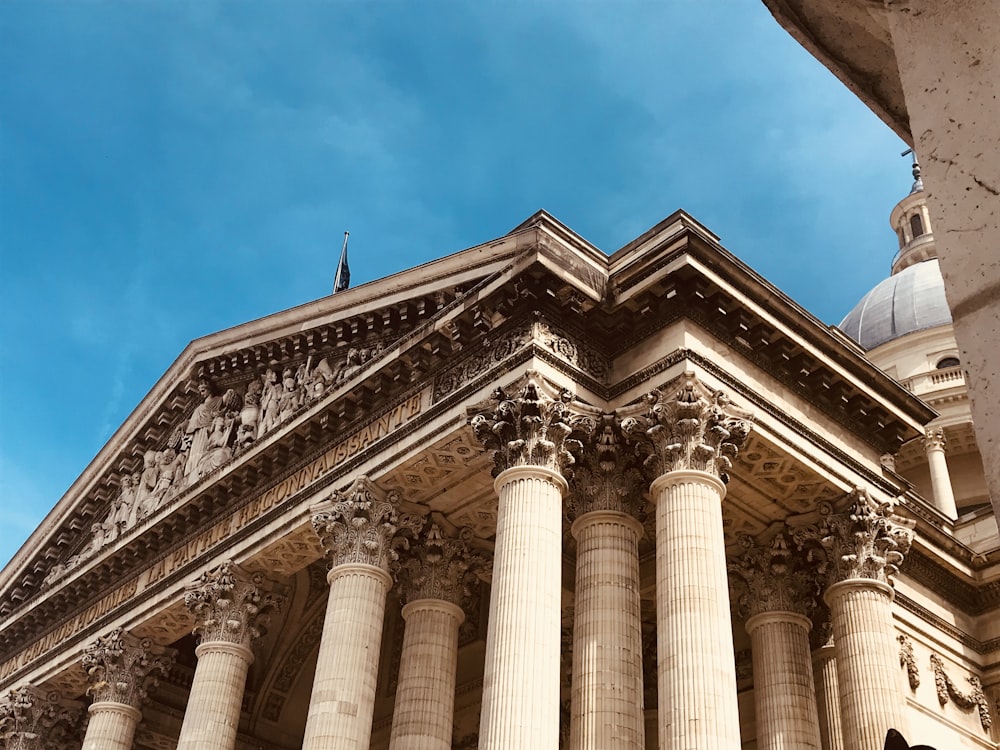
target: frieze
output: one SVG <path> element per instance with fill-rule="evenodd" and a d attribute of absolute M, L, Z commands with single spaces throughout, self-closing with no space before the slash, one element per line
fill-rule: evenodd
<path fill-rule="evenodd" d="M 443 371 L 435 377 L 432 401 L 436 402 L 449 396 L 480 375 L 492 369 L 531 341 L 531 329 L 525 321 L 504 331 L 491 334 L 483 339 L 480 351 L 466 357 L 454 366 Z"/>
<path fill-rule="evenodd" d="M 945 671 L 943 662 L 940 657 L 935 654 L 930 654 L 930 661 L 935 677 L 935 684 L 939 703 L 943 708 L 951 699 L 959 707 L 965 709 L 977 709 L 982 727 L 984 731 L 989 730 L 993 722 L 990 711 L 989 702 L 984 692 L 980 678 L 974 674 L 965 678 L 973 690 L 967 694 L 960 691 Z"/>
<path fill-rule="evenodd" d="M 602 381 L 606 378 L 610 369 L 608 360 L 605 356 L 586 344 L 579 338 L 572 338 L 563 331 L 544 320 L 538 320 L 533 325 L 532 338 L 540 342 L 542 346 L 597 380 Z"/>

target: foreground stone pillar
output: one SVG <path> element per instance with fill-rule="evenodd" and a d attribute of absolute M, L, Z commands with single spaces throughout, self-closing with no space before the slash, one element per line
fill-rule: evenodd
<path fill-rule="evenodd" d="M 99 638 L 96 643 L 85 650 L 82 662 L 90 683 L 88 693 L 95 699 L 89 709 L 90 718 L 83 744 L 83 750 L 131 750 L 135 731 L 141 716 L 140 708 L 147 697 L 147 690 L 156 684 L 156 675 L 165 676 L 169 671 L 175 652 L 155 645 L 148 639 L 141 639 L 118 628 L 107 636 Z"/>
<path fill-rule="evenodd" d="M 396 547 L 402 530 L 418 531 L 423 522 L 418 516 L 398 513 L 398 496 L 385 493 L 366 477 L 361 476 L 346 491 L 334 493 L 331 498 L 315 507 L 312 523 L 326 551 L 331 566 L 327 577 L 330 590 L 303 742 L 303 750 L 369 750 L 386 598 L 392 582 L 388 566 L 397 559 Z"/>
<path fill-rule="evenodd" d="M 809 643 L 811 623 L 806 614 L 814 607 L 815 579 L 790 553 L 784 535 L 778 534 L 766 548 L 749 539 L 745 541 L 748 550 L 729 567 L 734 572 L 734 587 L 739 594 L 736 609 L 746 620 L 746 629 L 751 638 L 757 748 L 764 750 L 820 749 L 820 735 Z"/>
<path fill-rule="evenodd" d="M 949 519 L 954 520 L 958 518 L 957 508 L 945 453 L 946 447 L 946 441 L 943 431 L 939 429 L 927 431 L 925 439 L 925 447 L 930 473 L 934 505 Z"/>
<path fill-rule="evenodd" d="M 887 507 L 875 504 L 865 491 L 859 489 L 852 494 L 845 509 L 838 512 L 828 503 L 820 504 L 821 522 L 811 530 L 812 539 L 825 550 L 830 579 L 823 599 L 830 608 L 837 667 L 844 744 L 845 750 L 882 750 L 887 729 L 894 728 L 906 735 L 905 698 L 900 688 L 895 632 L 891 609 L 893 590 L 889 584 L 912 541 L 912 523 L 893 516 Z"/>
<path fill-rule="evenodd" d="M 730 749 L 740 747 L 736 678 L 721 505 L 731 458 L 749 434 L 748 415 L 731 407 L 723 394 L 710 391 L 689 371 L 675 394 L 668 399 L 656 390 L 648 398 L 644 413 L 623 421 L 623 427 L 649 455 L 645 464 L 658 475 L 649 490 L 656 509 L 656 575 L 657 589 L 659 748 Z"/>
<path fill-rule="evenodd" d="M 201 640 L 195 651 L 198 659 L 176 750 L 231 750 L 235 747 L 248 670 L 253 661 L 252 643 L 260 636 L 260 629 L 267 621 L 270 612 L 280 604 L 280 598 L 273 585 L 260 574 L 251 574 L 230 560 L 203 574 L 190 586 L 185 596 L 185 604 L 197 618 L 194 632 Z"/>
<path fill-rule="evenodd" d="M 493 450 L 499 503 L 485 664 L 479 747 L 483 750 L 509 750 L 513 748 L 557 748 L 559 735 L 559 671 L 560 657 L 562 496 L 567 486 L 561 471 L 574 460 L 565 446 L 571 430 L 567 406 L 572 397 L 567 393 L 553 395 L 542 380 L 531 373 L 527 383 L 513 399 L 499 388 L 494 395 L 495 407 L 487 413 L 476 413 L 471 422 L 476 436 L 485 447 Z"/>
<path fill-rule="evenodd" d="M 644 750 L 645 724 L 643 710 L 642 635 L 640 613 L 638 543 L 643 530 L 637 518 L 642 502 L 642 477 L 630 460 L 614 416 L 602 415 L 595 421 L 571 483 L 570 505 L 576 518 L 571 528 L 577 547 L 569 744 L 570 750 Z"/>
<path fill-rule="evenodd" d="M 79 745 L 77 730 L 82 706 L 79 702 L 62 699 L 57 693 L 45 691 L 31 685 L 25 685 L 11 690 L 0 698 L 0 746 L 7 750 L 47 750 L 51 748 L 70 748 Z"/>
<path fill-rule="evenodd" d="M 467 601 L 477 571 L 483 570 L 485 558 L 470 547 L 466 538 L 447 538 L 437 523 L 431 523 L 413 544 L 397 575 L 404 604 L 402 614 L 405 624 L 389 746 L 389 750 L 451 750 L 453 726 L 459 633 L 459 628 L 465 618 L 463 606 Z"/>

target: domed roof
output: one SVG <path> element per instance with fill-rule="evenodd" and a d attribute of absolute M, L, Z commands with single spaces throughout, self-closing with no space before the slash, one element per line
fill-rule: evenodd
<path fill-rule="evenodd" d="M 840 323 L 839 328 L 867 350 L 910 333 L 951 323 L 952 319 L 945 295 L 944 285 L 937 258 L 932 258 L 908 267 L 884 280 L 868 293 Z"/>

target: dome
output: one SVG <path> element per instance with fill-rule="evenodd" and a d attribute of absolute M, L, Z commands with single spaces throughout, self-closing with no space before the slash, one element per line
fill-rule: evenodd
<path fill-rule="evenodd" d="M 867 350 L 911 333 L 951 323 L 952 319 L 945 295 L 944 285 L 937 258 L 932 258 L 908 267 L 881 282 L 864 297 L 840 323 L 839 328 Z"/>

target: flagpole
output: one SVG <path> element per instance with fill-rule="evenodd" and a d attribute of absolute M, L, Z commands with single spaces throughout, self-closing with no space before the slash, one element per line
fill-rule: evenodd
<path fill-rule="evenodd" d="M 342 271 L 346 256 L 349 235 L 349 231 L 344 231 L 344 238 L 341 255 L 337 267 L 333 288 L 333 294 L 338 291 L 340 284 Z"/>

